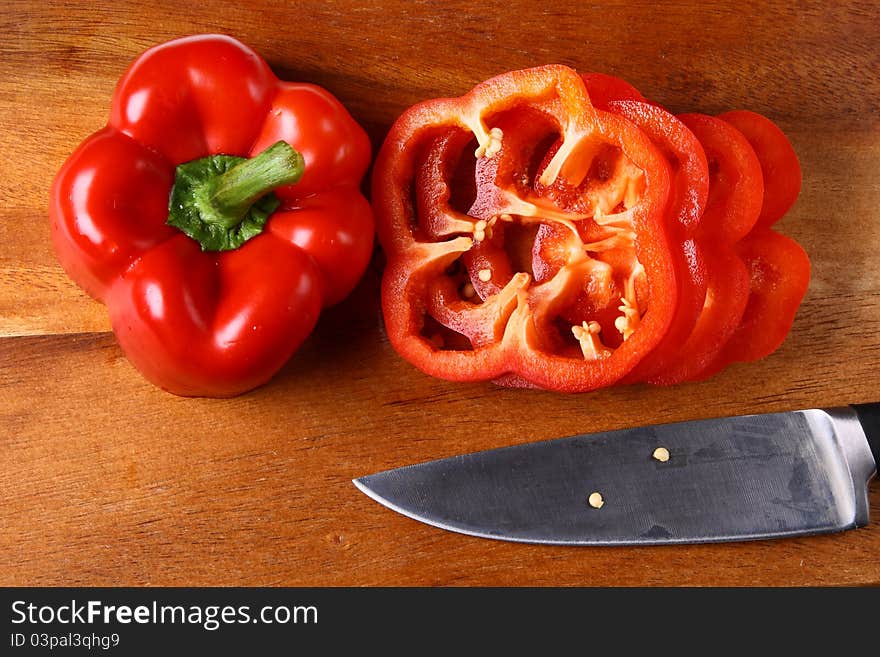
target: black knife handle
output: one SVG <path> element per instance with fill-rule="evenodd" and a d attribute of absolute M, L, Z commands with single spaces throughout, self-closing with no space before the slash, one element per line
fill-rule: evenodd
<path fill-rule="evenodd" d="M 880 403 L 876 403 L 859 404 L 853 405 L 863 429 L 866 435 L 874 457 L 875 463 L 880 471 Z"/>

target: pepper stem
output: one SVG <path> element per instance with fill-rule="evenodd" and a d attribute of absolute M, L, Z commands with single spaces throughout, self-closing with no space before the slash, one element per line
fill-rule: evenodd
<path fill-rule="evenodd" d="M 210 184 L 205 185 L 202 193 L 197 195 L 205 221 L 227 228 L 231 228 L 239 224 L 258 200 L 278 187 L 295 183 L 301 178 L 304 168 L 304 158 L 285 141 L 279 141 L 254 157 L 243 161 L 211 180 Z"/>
<path fill-rule="evenodd" d="M 270 216 L 281 204 L 273 189 L 298 182 L 304 171 L 304 158 L 284 141 L 279 141 L 251 159 L 230 155 L 216 154 L 178 165 L 170 195 L 167 222 L 198 242 L 204 251 L 224 251 L 236 249 L 263 231 Z"/>

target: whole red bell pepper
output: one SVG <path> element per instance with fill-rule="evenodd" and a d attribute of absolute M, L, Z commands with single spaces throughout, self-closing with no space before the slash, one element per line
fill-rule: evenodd
<path fill-rule="evenodd" d="M 426 101 L 407 110 L 392 126 L 375 163 L 372 191 L 379 239 L 388 259 L 382 286 L 382 305 L 388 337 L 397 351 L 424 372 L 450 380 L 484 380 L 570 392 L 591 390 L 617 382 L 663 339 L 676 310 L 677 289 L 665 222 L 670 193 L 670 171 L 666 159 L 646 135 L 624 117 L 594 107 L 580 75 L 566 66 L 546 66 L 503 74 L 482 83 L 461 98 Z"/>
<path fill-rule="evenodd" d="M 364 131 L 330 93 L 316 85 L 280 81 L 257 53 L 234 39 L 217 34 L 180 38 L 150 49 L 132 63 L 115 88 L 108 125 L 85 140 L 62 166 L 51 189 L 50 215 L 54 247 L 64 269 L 88 293 L 108 306 L 112 327 L 129 360 L 152 382 L 178 396 L 232 396 L 256 387 L 272 377 L 311 332 L 322 308 L 347 296 L 362 276 L 372 252 L 374 226 L 371 209 L 358 187 L 370 161 L 370 143 Z"/>

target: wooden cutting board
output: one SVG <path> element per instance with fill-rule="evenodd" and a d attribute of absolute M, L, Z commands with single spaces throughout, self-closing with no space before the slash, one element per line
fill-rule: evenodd
<path fill-rule="evenodd" d="M 872 524 L 864 529 L 822 537 L 705 546 L 581 549 L 501 543 L 443 532 L 387 511 L 358 492 L 349 480 L 378 470 L 460 453 L 584 432 L 713 416 L 876 401 L 880 395 L 880 76 L 880 15 L 871 2 L 807 2 L 775 9 L 765 2 L 698 3 L 386 2 L 361 7 L 351 2 L 156 3 L 139 1 L 40 3 L 17 0 L 0 5 L 0 143 L 2 147 L 0 257 L 0 585 L 880 585 L 880 486 L 870 489 Z M 341 99 L 378 145 L 395 116 L 420 99 L 461 94 L 494 73 L 552 62 L 619 75 L 674 112 L 749 108 L 773 118 L 791 138 L 804 166 L 803 192 L 779 228 L 803 244 L 814 264 L 810 288 L 785 345 L 765 361 L 731 368 L 708 382 L 668 388 L 628 386 L 577 396 L 448 383 L 425 377 L 396 355 L 384 336 L 378 302 L 379 258 L 351 297 L 325 314 L 304 347 L 271 383 L 245 396 L 225 401 L 176 398 L 153 388 L 130 366 L 113 338 L 104 309 L 69 282 L 54 258 L 48 238 L 48 185 L 61 163 L 82 139 L 105 123 L 114 83 L 130 61 L 146 48 L 171 37 L 215 31 L 238 37 L 264 55 L 279 76 L 322 84 Z"/>

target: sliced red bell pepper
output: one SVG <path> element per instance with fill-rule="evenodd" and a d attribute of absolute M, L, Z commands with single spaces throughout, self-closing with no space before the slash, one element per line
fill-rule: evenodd
<path fill-rule="evenodd" d="M 613 101 L 628 101 L 649 102 L 633 85 L 619 77 L 597 72 L 580 73 L 592 103 L 597 109 L 609 110 L 609 104 Z"/>
<path fill-rule="evenodd" d="M 707 204 L 698 232 L 698 239 L 729 244 L 734 244 L 745 236 L 755 224 L 760 213 L 764 197 L 763 182 L 760 162 L 745 136 L 730 124 L 715 117 L 702 114 L 691 113 L 678 116 L 702 144 L 708 162 L 711 179 Z"/>
<path fill-rule="evenodd" d="M 780 346 L 791 329 L 795 316 L 809 285 L 811 267 L 808 255 L 798 243 L 786 236 L 767 228 L 757 228 L 736 246 L 736 252 L 750 271 L 750 294 L 745 312 L 739 327 L 725 347 L 723 354 L 732 361 L 753 361 L 768 356 Z"/>
<path fill-rule="evenodd" d="M 645 380 L 673 366 L 681 356 L 681 346 L 694 328 L 704 306 L 707 287 L 707 272 L 702 249 L 693 236 L 702 218 L 707 201 L 709 188 L 709 172 L 707 160 L 699 140 L 680 120 L 660 107 L 642 102 L 626 101 L 611 101 L 608 105 L 610 111 L 620 114 L 638 126 L 664 154 L 672 171 L 672 197 L 667 213 L 668 236 L 672 245 L 671 255 L 676 274 L 678 304 L 674 317 L 664 338 L 626 377 L 627 382 Z"/>
<path fill-rule="evenodd" d="M 691 332 L 703 308 L 707 285 L 707 274 L 701 251 L 692 234 L 701 220 L 708 194 L 708 166 L 702 146 L 693 134 L 679 120 L 656 104 L 646 99 L 629 83 L 617 77 L 599 73 L 581 73 L 593 103 L 598 107 L 621 114 L 642 129 L 663 152 L 670 164 L 673 176 L 673 198 L 667 212 L 668 234 L 673 244 L 672 255 L 676 275 L 678 298 L 676 313 L 664 338 L 622 381 L 629 382 L 645 380 L 664 370 L 681 357 L 680 348 Z"/>
<path fill-rule="evenodd" d="M 279 81 L 259 54 L 230 37 L 208 35 L 177 39 L 149 49 L 129 67 L 115 88 L 108 125 L 85 140 L 62 166 L 52 186 L 50 214 L 54 247 L 63 267 L 90 295 L 107 304 L 115 334 L 130 361 L 153 383 L 178 395 L 231 396 L 264 383 L 284 364 L 312 330 L 321 308 L 347 295 L 365 270 L 373 245 L 372 209 L 359 192 L 359 183 L 370 161 L 369 137 L 331 94 L 317 86 Z"/>
<path fill-rule="evenodd" d="M 707 288 L 704 306 L 691 333 L 681 345 L 677 355 L 666 368 L 653 375 L 647 381 L 660 385 L 669 385 L 706 378 L 709 369 L 714 364 L 725 344 L 737 330 L 746 308 L 749 294 L 749 272 L 745 265 L 733 250 L 725 246 L 721 247 L 712 245 L 704 248 L 704 259 L 707 275 Z"/>
<path fill-rule="evenodd" d="M 757 194 L 738 203 L 734 197 L 743 194 L 743 185 L 732 185 L 718 173 L 745 167 L 754 179 L 753 157 L 744 157 L 738 137 L 705 116 L 684 117 L 711 147 L 716 162 L 710 187 L 710 201 L 724 221 L 732 218 L 737 224 L 734 232 L 722 225 L 715 231 L 711 225 L 698 232 L 698 240 L 714 246 L 717 252 L 708 256 L 714 268 L 709 275 L 710 294 L 725 302 L 706 310 L 698 323 L 698 328 L 685 345 L 693 359 L 661 374 L 655 382 L 676 383 L 682 380 L 701 380 L 714 375 L 733 362 L 755 360 L 767 356 L 779 347 L 788 333 L 809 282 L 810 266 L 808 256 L 796 242 L 766 228 L 783 215 L 796 199 L 800 186 L 800 165 L 788 141 L 778 128 L 767 119 L 751 112 L 738 111 L 722 115 L 729 125 L 745 130 L 762 174 L 760 213 L 756 216 Z M 745 238 L 734 240 L 745 228 L 748 217 L 756 217 Z M 725 252 L 729 267 L 718 266 L 722 259 L 721 252 Z M 735 253 L 739 264 L 726 251 L 728 246 Z M 717 187 L 713 198 L 711 185 L 720 180 Z M 717 214 L 706 212 L 711 221 Z M 729 135 L 726 140 L 718 138 L 725 133 Z"/>
<path fill-rule="evenodd" d="M 666 385 L 705 378 L 742 319 L 749 296 L 749 271 L 735 251 L 736 243 L 749 232 L 756 221 L 762 204 L 763 186 L 758 160 L 745 138 L 732 126 L 716 118 L 699 114 L 685 114 L 678 117 L 702 143 L 709 165 L 709 188 L 707 204 L 700 223 L 695 232 L 696 242 L 703 252 L 706 269 L 706 292 L 704 306 L 690 335 L 680 344 L 677 353 L 667 358 L 668 365 L 647 378 L 652 383 Z"/>
<path fill-rule="evenodd" d="M 620 79 L 600 74 L 581 74 L 596 105 L 623 114 L 651 136 L 671 161 L 677 198 L 672 205 L 682 209 L 679 229 L 670 228 L 670 236 L 679 247 L 673 250 L 679 288 L 678 311 L 664 339 L 623 381 L 628 382 L 646 379 L 668 383 L 705 377 L 718 372 L 719 351 L 738 325 L 737 320 L 745 312 L 747 271 L 728 249 L 753 224 L 759 201 L 764 215 L 768 197 L 756 183 L 755 158 L 739 135 L 703 115 L 689 115 L 686 119 L 702 137 L 712 158 L 713 180 L 712 205 L 699 241 L 691 238 L 692 231 L 700 223 L 706 203 L 708 175 L 703 147 L 690 130 L 663 116 L 663 110 L 644 103 L 637 105 L 625 102 L 640 95 L 632 86 Z M 767 145 L 760 152 L 768 154 L 775 169 L 792 169 L 790 145 L 778 129 L 761 116 L 746 112 L 733 112 L 729 123 L 746 126 L 755 138 L 747 141 L 754 146 L 757 139 Z M 782 195 L 791 194 L 790 174 L 769 191 L 775 194 L 780 184 L 787 183 Z M 680 168 L 687 155 L 696 152 L 689 160 L 689 170 Z M 759 156 L 764 182 L 767 169 Z M 708 249 L 708 256 L 704 259 L 701 249 Z"/>
<path fill-rule="evenodd" d="M 807 254 L 797 242 L 773 230 L 763 227 L 758 227 L 736 246 L 736 253 L 744 263 L 749 273 L 749 295 L 741 321 L 712 364 L 701 373 L 702 379 L 713 375 L 731 363 L 754 361 L 768 356 L 781 346 L 790 330 L 799 307 L 809 285 L 811 267 Z"/>
<path fill-rule="evenodd" d="M 664 336 L 676 309 L 676 283 L 663 221 L 670 193 L 668 164 L 646 135 L 626 119 L 594 108 L 579 75 L 565 66 L 547 66 L 496 76 L 460 98 L 428 101 L 410 108 L 393 125 L 378 156 L 373 176 L 373 199 L 379 238 L 388 259 L 381 293 L 387 336 L 397 351 L 424 372 L 451 380 L 494 380 L 561 391 L 585 391 L 613 383 L 626 374 Z M 455 181 L 470 176 L 474 182 L 459 189 Z"/>
<path fill-rule="evenodd" d="M 762 115 L 746 110 L 736 110 L 719 115 L 718 118 L 732 125 L 744 135 L 754 150 L 761 166 L 764 191 L 762 207 L 756 226 L 769 227 L 785 215 L 797 199 L 801 188 L 802 174 L 798 158 L 789 140 L 776 124 Z"/>

